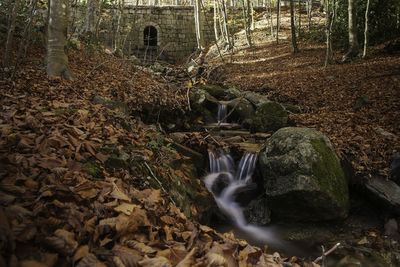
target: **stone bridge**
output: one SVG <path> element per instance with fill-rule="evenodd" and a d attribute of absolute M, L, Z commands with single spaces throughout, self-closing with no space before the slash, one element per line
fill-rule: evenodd
<path fill-rule="evenodd" d="M 172 63 L 185 61 L 197 48 L 197 44 L 195 31 L 194 10 L 194 6 L 129 6 L 124 9 L 126 22 L 132 24 L 133 28 L 128 36 L 124 47 L 125 51 L 145 61 L 153 61 L 157 59 L 164 60 Z M 212 11 L 207 13 L 207 17 L 203 15 L 201 29 L 205 38 L 206 43 L 213 41 L 213 28 Z"/>

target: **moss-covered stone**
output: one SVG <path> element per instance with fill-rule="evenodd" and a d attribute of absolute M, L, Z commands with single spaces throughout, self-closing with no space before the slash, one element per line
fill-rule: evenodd
<path fill-rule="evenodd" d="M 215 98 L 220 99 L 221 99 L 225 98 L 226 94 L 225 90 L 227 89 L 218 85 L 206 84 L 204 85 L 200 85 L 199 88 L 207 92 L 212 96 Z"/>
<path fill-rule="evenodd" d="M 259 105 L 252 120 L 252 123 L 249 129 L 254 132 L 258 132 L 275 131 L 287 125 L 288 117 L 287 111 L 285 109 L 282 105 L 276 102 L 270 101 L 271 102 L 266 102 Z"/>
<path fill-rule="evenodd" d="M 313 163 L 312 168 L 312 172 L 319 182 L 324 191 L 334 196 L 334 198 L 341 202 L 341 206 L 345 207 L 349 205 L 349 197 L 348 193 L 347 180 L 344 173 L 339 160 L 335 154 L 332 150 L 323 139 L 314 139 L 310 141 L 315 151 L 319 154 L 319 158 Z"/>
<path fill-rule="evenodd" d="M 349 206 L 349 199 L 347 183 L 343 170 L 328 138 L 316 130 L 305 128 L 288 127 L 277 130 L 266 143 L 266 150 L 260 154 L 259 163 L 264 182 L 264 186 L 272 214 L 279 217 L 307 221 L 317 221 L 344 218 L 347 214 Z"/>

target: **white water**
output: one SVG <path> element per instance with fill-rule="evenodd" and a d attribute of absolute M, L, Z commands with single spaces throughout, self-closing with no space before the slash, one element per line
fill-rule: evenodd
<path fill-rule="evenodd" d="M 256 240 L 264 242 L 265 241 L 275 243 L 277 240 L 270 229 L 268 229 L 247 223 L 246 219 L 243 212 L 243 208 L 235 201 L 235 192 L 240 188 L 248 186 L 252 181 L 252 177 L 257 161 L 257 155 L 252 153 L 245 153 L 238 164 L 238 168 L 235 169 L 234 161 L 229 154 L 219 153 L 219 154 L 209 151 L 210 174 L 205 177 L 204 181 L 207 188 L 213 195 L 217 204 L 221 211 L 225 213 L 233 222 L 238 228 L 248 234 Z M 213 187 L 218 180 L 220 181 L 224 178 L 225 183 L 228 183 L 222 191 L 218 192 Z"/>
<path fill-rule="evenodd" d="M 227 105 L 225 104 L 219 103 L 218 108 L 217 119 L 218 123 L 226 123 L 227 111 Z"/>

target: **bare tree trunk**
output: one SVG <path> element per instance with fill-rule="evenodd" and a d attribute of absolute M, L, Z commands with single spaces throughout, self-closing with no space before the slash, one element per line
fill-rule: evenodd
<path fill-rule="evenodd" d="M 367 54 L 368 38 L 368 26 L 369 20 L 368 22 L 370 5 L 370 0 L 367 0 L 367 4 L 365 14 L 365 20 L 364 37 L 364 45 L 363 54 L 363 58 L 365 58 Z"/>
<path fill-rule="evenodd" d="M 226 39 L 228 45 L 228 49 L 232 49 L 233 47 L 232 41 L 231 39 L 230 32 L 228 26 L 228 20 L 227 9 L 225 0 L 222 0 L 222 8 L 223 24 L 223 28 L 226 38 L 225 36 L 225 41 Z"/>
<path fill-rule="evenodd" d="M 68 58 L 65 51 L 66 45 L 67 28 L 68 14 L 68 0 L 50 0 L 49 11 L 47 53 L 47 72 L 48 76 L 53 77 L 61 77 L 70 80 L 73 79 L 68 66 Z"/>
<path fill-rule="evenodd" d="M 213 17 L 214 27 L 214 31 L 215 39 L 217 40 L 219 39 L 218 28 L 219 14 L 217 7 L 217 0 L 213 0 Z"/>
<path fill-rule="evenodd" d="M 300 38 L 301 34 L 301 1 L 298 1 L 298 35 Z"/>
<path fill-rule="evenodd" d="M 308 28 L 310 32 L 312 25 L 312 12 L 313 4 L 313 0 L 308 0 L 308 8 L 307 12 L 308 18 Z"/>
<path fill-rule="evenodd" d="M 9 26 L 5 48 L 4 57 L 4 66 L 8 68 L 11 64 L 12 47 L 13 45 L 14 34 L 16 23 L 17 12 L 20 4 L 20 0 L 15 0 L 11 13 L 10 18 Z"/>
<path fill-rule="evenodd" d="M 88 38 L 89 42 L 93 40 L 92 39 L 95 35 L 96 29 L 96 25 L 98 14 L 99 4 L 99 0 L 88 0 L 87 3 L 87 7 L 85 23 L 84 30 Z"/>
<path fill-rule="evenodd" d="M 279 35 L 280 25 L 280 21 L 281 1 L 279 0 L 277 0 L 277 17 L 276 34 L 276 42 L 278 45 L 279 41 Z"/>
<path fill-rule="evenodd" d="M 357 56 L 359 52 L 359 45 L 357 33 L 356 11 L 356 0 L 348 0 L 348 24 L 349 44 L 349 49 L 345 56 L 344 56 L 342 61 L 346 61 Z"/>
<path fill-rule="evenodd" d="M 290 9 L 291 23 L 291 27 L 292 45 L 292 49 L 293 53 L 298 53 L 299 51 L 298 47 L 297 46 L 297 42 L 295 24 L 294 4 L 294 0 L 290 0 Z"/>
<path fill-rule="evenodd" d="M 324 66 L 327 67 L 330 63 L 331 65 L 333 55 L 332 46 L 332 30 L 334 22 L 336 15 L 336 2 L 337 1 L 333 0 L 333 3 L 331 3 L 331 0 L 327 0 L 325 6 L 326 10 L 326 53 L 325 62 Z"/>
<path fill-rule="evenodd" d="M 195 0 L 195 4 L 194 8 L 195 12 L 194 11 L 195 21 L 196 36 L 198 48 L 201 52 L 204 48 L 204 44 L 203 35 L 201 28 L 201 0 Z"/>
<path fill-rule="evenodd" d="M 248 46 L 252 47 L 251 32 L 251 23 L 249 11 L 250 11 L 249 5 L 249 0 L 242 0 L 242 6 L 243 10 L 242 11 L 243 15 L 244 27 L 245 31 L 246 39 Z"/>

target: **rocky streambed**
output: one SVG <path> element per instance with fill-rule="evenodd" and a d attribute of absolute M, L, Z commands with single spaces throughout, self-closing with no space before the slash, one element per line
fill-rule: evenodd
<path fill-rule="evenodd" d="M 396 217 L 400 210 L 399 187 L 392 182 L 371 180 L 364 184 L 349 187 L 351 172 L 336 154 L 329 138 L 316 129 L 299 127 L 290 118 L 290 113 L 303 112 L 301 107 L 276 102 L 256 93 L 229 87 L 202 85 L 189 89 L 190 112 L 173 117 L 181 124 L 171 125 L 171 118 L 163 124 L 169 133 L 158 134 L 149 142 L 149 146 L 162 150 L 168 150 L 166 154 L 176 155 L 168 163 L 178 172 L 185 172 L 184 176 L 172 174 L 159 176 L 157 181 L 150 176 L 149 182 L 155 187 L 161 187 L 187 216 L 195 217 L 201 222 L 222 230 L 231 229 L 229 218 L 220 211 L 211 193 L 207 191 L 201 178 L 208 173 L 208 150 L 223 151 L 232 155 L 233 160 L 237 162 L 244 153 L 254 153 L 258 155 L 252 181 L 256 185 L 237 192 L 235 199 L 242 206 L 245 218 L 248 223 L 262 227 L 273 233 L 281 242 L 261 242 L 244 233 L 243 238 L 262 247 L 269 246 L 286 252 L 288 256 L 295 255 L 313 258 L 321 254 L 321 244 L 327 250 L 339 242 L 342 244 L 326 259 L 332 260 L 332 266 L 400 266 L 399 235 Z M 143 155 L 137 155 L 134 148 L 103 148 L 110 156 L 106 164 L 110 169 L 127 169 L 134 172 L 138 171 L 147 172 L 146 165 L 140 163 Z M 112 109 L 122 109 L 124 113 L 130 113 L 123 104 L 97 98 L 93 100 Z M 218 111 L 221 104 L 226 106 L 223 117 L 218 119 Z M 219 183 L 221 191 L 227 186 L 222 179 Z M 164 123 L 158 119 L 165 117 L 166 113 L 157 116 L 157 122 Z"/>
<path fill-rule="evenodd" d="M 296 127 L 295 122 L 290 120 L 289 113 L 302 112 L 301 107 L 279 103 L 271 100 L 262 95 L 252 92 L 212 85 L 203 85 L 191 90 L 190 95 L 192 128 L 194 132 L 177 132 L 169 134 L 172 139 L 181 144 L 188 144 L 193 134 L 202 136 L 204 143 L 197 146 L 192 144 L 188 146 L 204 155 L 206 149 L 220 149 L 230 152 L 237 161 L 244 152 L 258 153 L 258 159 L 253 179 L 258 188 L 238 192 L 237 201 L 242 205 L 247 222 L 259 226 L 265 226 L 283 241 L 272 245 L 290 253 L 314 256 L 321 253 L 321 244 L 326 250 L 340 242 L 341 244 L 330 257 L 333 266 L 398 266 L 400 258 L 396 220 L 388 220 L 392 213 L 383 212 L 382 201 L 372 201 L 367 196 L 369 191 L 365 191 L 366 186 L 361 189 L 349 187 L 351 171 L 344 167 L 327 136 L 313 128 Z M 226 226 L 227 218 L 214 207 L 203 214 L 205 222 L 218 228 L 235 229 Z M 224 123 L 216 117 L 221 104 L 227 107 Z M 258 242 L 255 238 L 242 233 L 250 241 L 262 246 L 269 243 Z M 224 181 L 220 181 L 220 187 L 224 188 Z M 288 246 L 287 240 L 295 242 Z"/>

